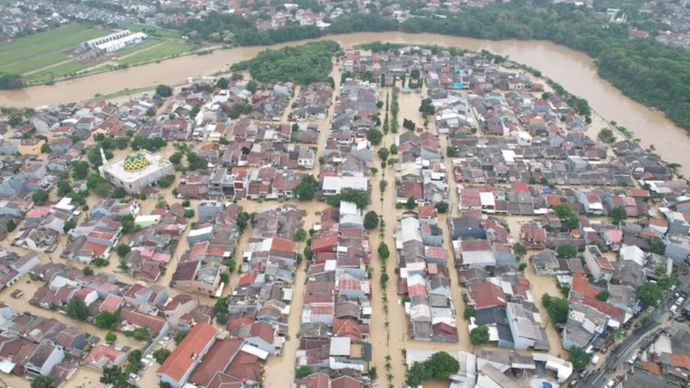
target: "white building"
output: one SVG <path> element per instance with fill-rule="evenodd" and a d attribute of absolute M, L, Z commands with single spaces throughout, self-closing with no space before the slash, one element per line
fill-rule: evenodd
<path fill-rule="evenodd" d="M 99 173 L 107 180 L 114 185 L 123 189 L 129 193 L 141 193 L 144 188 L 158 183 L 161 178 L 167 175 L 173 174 L 173 165 L 169 160 L 159 155 L 152 154 L 147 151 L 139 151 L 130 155 L 123 159 L 114 163 L 108 163 L 101 149 L 103 164 L 99 169 Z"/>
<path fill-rule="evenodd" d="M 147 34 L 140 32 L 133 33 L 128 30 L 123 30 L 101 37 L 86 41 L 81 43 L 82 47 L 89 49 L 100 50 L 106 52 L 112 52 L 117 51 L 129 46 L 139 43 L 148 38 Z"/>

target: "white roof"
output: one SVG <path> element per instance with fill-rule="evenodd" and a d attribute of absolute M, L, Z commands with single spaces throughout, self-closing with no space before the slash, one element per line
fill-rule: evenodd
<path fill-rule="evenodd" d="M 211 233 L 213 229 L 213 226 L 209 226 L 207 227 L 190 230 L 188 234 L 188 237 L 192 237 L 201 235 L 209 233 Z"/>
<path fill-rule="evenodd" d="M 339 212 L 341 217 L 345 215 L 359 215 L 361 214 L 357 207 L 356 203 L 345 201 L 341 201 L 340 206 Z"/>
<path fill-rule="evenodd" d="M 330 337 L 330 356 L 349 356 L 350 354 L 351 339 L 348 337 Z"/>
<path fill-rule="evenodd" d="M 267 359 L 267 358 L 269 354 L 268 352 L 247 343 L 242 346 L 241 351 L 251 354 L 263 360 Z"/>
<path fill-rule="evenodd" d="M 493 193 L 491 192 L 480 192 L 480 201 L 482 206 L 491 206 L 495 207 L 495 197 Z"/>
<path fill-rule="evenodd" d="M 631 245 L 623 245 L 620 249 L 620 257 L 624 260 L 631 260 L 635 262 L 641 266 L 643 266 L 645 262 L 645 252 L 637 246 Z"/>
<path fill-rule="evenodd" d="M 343 189 L 349 188 L 359 190 L 368 190 L 368 179 L 365 177 L 354 177 L 350 176 L 342 177 L 334 177 L 330 176 L 328 177 L 324 177 L 322 189 L 329 191 L 334 191 L 338 193 Z"/>
<path fill-rule="evenodd" d="M 514 163 L 514 162 L 516 155 L 514 151 L 512 150 L 501 150 L 503 158 L 506 163 Z"/>

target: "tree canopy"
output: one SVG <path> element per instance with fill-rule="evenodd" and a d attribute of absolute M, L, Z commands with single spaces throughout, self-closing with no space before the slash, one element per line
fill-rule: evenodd
<path fill-rule="evenodd" d="M 551 320 L 554 325 L 561 325 L 566 323 L 568 315 L 569 309 L 569 303 L 567 299 L 563 298 L 553 297 L 548 294 L 544 294 L 542 297 L 542 303 L 547 310 L 548 313 Z"/>
<path fill-rule="evenodd" d="M 408 372 L 407 377 L 407 384 L 414 387 L 421 385 L 425 381 L 431 379 L 442 381 L 447 381 L 454 374 L 458 371 L 460 366 L 458 361 L 452 356 L 445 351 L 441 351 L 433 354 L 429 359 L 421 363 L 415 362 L 412 367 Z"/>
<path fill-rule="evenodd" d="M 585 369 L 591 360 L 591 355 L 587 353 L 582 349 L 578 347 L 574 347 L 569 350 L 569 359 L 573 365 L 573 366 L 577 371 Z"/>
<path fill-rule="evenodd" d="M 315 177 L 311 175 L 307 175 L 302 178 L 300 182 L 293 191 L 297 198 L 302 201 L 306 201 L 313 200 L 318 192 L 319 184 Z"/>
<path fill-rule="evenodd" d="M 490 339 L 488 327 L 484 325 L 482 325 L 472 329 L 470 333 L 470 342 L 474 345 L 480 345 L 488 342 Z"/>
<path fill-rule="evenodd" d="M 323 40 L 302 45 L 274 50 L 266 50 L 260 53 L 253 59 L 233 65 L 233 71 L 249 70 L 252 78 L 260 82 L 271 83 L 288 81 L 304 85 L 314 82 L 327 81 L 332 68 L 332 56 L 341 48 L 335 41 Z"/>
<path fill-rule="evenodd" d="M 374 211 L 373 210 L 366 213 L 364 219 L 364 226 L 367 230 L 371 230 L 376 228 L 378 226 L 379 222 L 379 218 L 378 214 Z"/>

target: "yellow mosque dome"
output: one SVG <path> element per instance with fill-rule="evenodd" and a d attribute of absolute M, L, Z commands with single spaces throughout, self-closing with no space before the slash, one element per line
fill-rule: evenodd
<path fill-rule="evenodd" d="M 128 171 L 134 171 L 144 169 L 150 165 L 149 161 L 142 153 L 138 152 L 128 155 L 125 159 L 123 164 L 123 168 Z"/>

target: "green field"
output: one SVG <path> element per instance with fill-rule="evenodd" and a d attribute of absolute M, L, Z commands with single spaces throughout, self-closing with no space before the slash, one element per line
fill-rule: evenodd
<path fill-rule="evenodd" d="M 66 25 L 47 31 L 41 32 L 17 39 L 13 42 L 0 44 L 0 72 L 19 74 L 23 74 L 60 62 L 70 60 L 67 50 L 86 40 L 92 39 L 106 34 L 111 31 L 93 25 L 76 23 Z"/>
<path fill-rule="evenodd" d="M 175 56 L 195 50 L 196 46 L 192 44 L 182 42 L 166 41 L 159 45 L 148 48 L 130 56 L 117 60 L 118 63 L 124 65 L 134 65 L 153 61 L 168 57 Z"/>
<path fill-rule="evenodd" d="M 74 76 L 77 72 L 88 73 L 111 70 L 123 65 L 130 66 L 160 60 L 194 51 L 198 46 L 185 41 L 177 31 L 145 25 L 133 25 L 128 28 L 132 31 L 142 31 L 148 33 L 151 38 L 133 47 L 124 49 L 116 53 L 116 57 L 105 58 L 99 63 L 82 63 L 74 61 L 68 54 L 70 50 L 84 41 L 108 34 L 110 30 L 95 25 L 80 23 L 73 23 L 51 30 L 41 32 L 20 38 L 13 42 L 0 44 L 0 73 L 9 73 L 23 75 L 30 83 L 44 83 Z"/>

